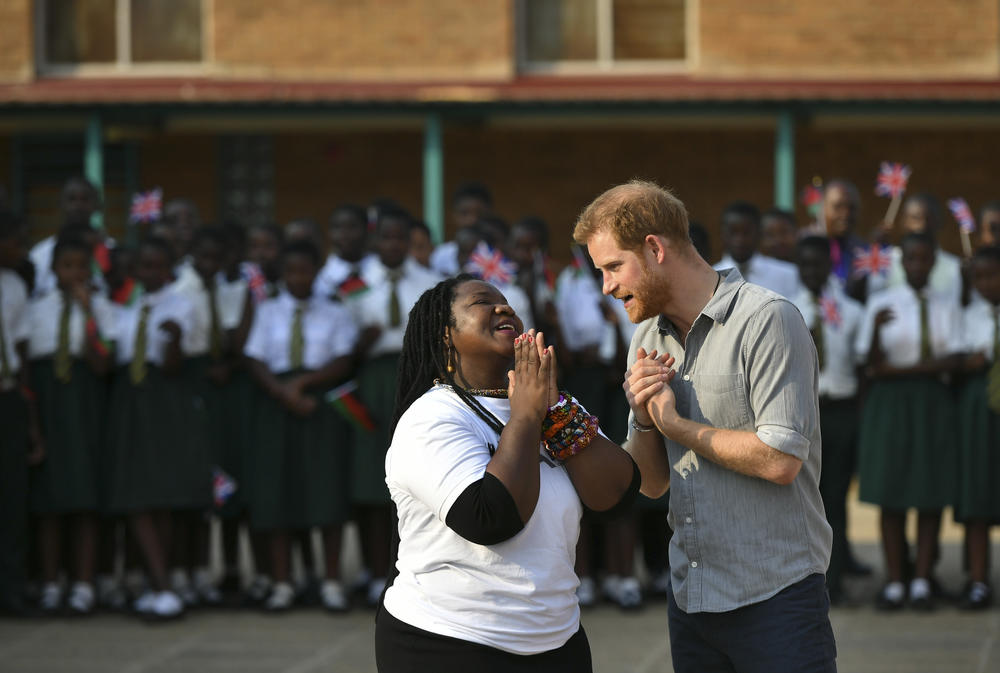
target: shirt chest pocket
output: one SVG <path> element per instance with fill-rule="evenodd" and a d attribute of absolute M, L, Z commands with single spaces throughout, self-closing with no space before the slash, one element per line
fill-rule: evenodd
<path fill-rule="evenodd" d="M 749 429 L 751 425 L 749 402 L 742 374 L 697 374 L 690 377 L 688 394 L 690 420 L 724 429 Z"/>

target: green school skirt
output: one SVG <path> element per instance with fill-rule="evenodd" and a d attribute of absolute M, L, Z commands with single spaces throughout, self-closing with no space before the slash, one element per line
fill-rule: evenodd
<path fill-rule="evenodd" d="M 358 376 L 359 386 L 358 396 L 367 409 L 376 426 L 372 432 L 357 428 L 354 437 L 352 459 L 352 499 L 354 503 L 369 505 L 389 504 L 390 500 L 388 489 L 385 483 L 385 457 L 390 443 L 389 428 L 394 407 L 399 356 L 395 353 L 377 357 L 365 362 Z"/>
<path fill-rule="evenodd" d="M 987 393 L 987 373 L 982 372 L 969 380 L 961 389 L 958 410 L 959 450 L 959 487 L 955 505 L 955 518 L 960 521 L 972 519 L 987 520 L 995 524 L 1000 522 L 1000 415 L 989 409 Z"/>
<path fill-rule="evenodd" d="M 901 380 L 877 381 L 871 386 L 863 405 L 859 446 L 859 456 L 860 500 L 896 510 L 915 508 L 922 510 L 936 510 L 952 504 L 955 498 L 958 456 L 954 402 L 950 388 L 933 377 L 909 377 Z"/>
<path fill-rule="evenodd" d="M 106 418 L 106 380 L 92 371 L 85 361 L 74 359 L 68 383 L 56 379 L 52 359 L 39 359 L 31 363 L 32 387 L 37 397 L 40 424 L 46 447 L 46 456 L 43 462 L 31 470 L 30 487 L 30 507 L 36 513 L 57 514 L 73 512 L 97 511 L 100 505 L 98 477 Z"/>
<path fill-rule="evenodd" d="M 172 375 L 165 375 L 159 367 L 149 365 L 144 382 L 133 384 L 129 376 L 129 367 L 118 368 L 112 390 L 108 428 L 108 469 L 111 476 L 106 507 L 110 513 L 124 513 L 158 509 L 199 509 L 211 505 L 211 460 L 205 440 L 205 409 L 198 401 L 197 390 L 187 367 Z"/>
<path fill-rule="evenodd" d="M 259 392 L 254 408 L 250 474 L 243 479 L 249 486 L 245 494 L 249 507 L 251 525 L 258 530 L 293 529 L 336 524 L 347 520 L 349 508 L 349 428 L 346 421 L 327 403 L 321 400 L 313 414 L 306 418 L 292 414 L 263 392 Z M 294 374 L 280 376 L 286 380 Z"/>
<path fill-rule="evenodd" d="M 252 479 L 250 469 L 251 440 L 253 433 L 253 422 L 257 400 L 256 390 L 253 381 L 245 369 L 237 369 L 220 391 L 221 425 L 218 466 L 236 482 L 236 491 L 223 503 L 216 506 L 216 513 L 225 519 L 241 517 L 246 511 Z"/>

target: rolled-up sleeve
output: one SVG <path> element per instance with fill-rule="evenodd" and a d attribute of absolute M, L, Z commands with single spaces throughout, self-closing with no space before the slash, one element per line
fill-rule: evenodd
<path fill-rule="evenodd" d="M 757 436 L 768 446 L 804 461 L 808 457 L 811 443 L 808 437 L 815 436 L 819 421 L 817 397 L 818 365 L 815 346 L 799 312 L 789 301 L 776 300 L 766 304 L 754 317 L 745 344 L 745 359 L 749 384 L 749 399 Z"/>

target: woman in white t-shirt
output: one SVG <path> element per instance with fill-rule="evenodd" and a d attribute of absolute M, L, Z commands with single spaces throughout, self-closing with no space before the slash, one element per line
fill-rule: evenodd
<path fill-rule="evenodd" d="M 575 593 L 578 581 L 573 569 L 580 518 L 584 508 L 610 512 L 629 506 L 639 486 L 639 474 L 629 455 L 598 432 L 597 420 L 556 387 L 554 353 L 541 334 L 522 333 L 522 324 L 501 293 L 488 283 L 463 276 L 443 281 L 423 294 L 410 314 L 401 355 L 393 439 L 386 457 L 386 479 L 398 520 L 397 561 L 376 622 L 376 656 L 379 671 L 503 671 L 591 671 L 591 657 Z"/>

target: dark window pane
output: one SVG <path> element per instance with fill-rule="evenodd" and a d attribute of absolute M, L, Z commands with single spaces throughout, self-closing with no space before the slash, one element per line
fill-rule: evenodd
<path fill-rule="evenodd" d="M 131 4 L 131 53 L 133 62 L 199 62 L 202 58 L 202 0 L 129 0 Z"/>
<path fill-rule="evenodd" d="M 113 63 L 116 59 L 116 17 L 115 0 L 48 0 L 45 6 L 44 47 L 46 63 L 53 64 Z"/>
<path fill-rule="evenodd" d="M 654 60 L 683 59 L 685 55 L 685 0 L 614 0 L 614 60 Z"/>
<path fill-rule="evenodd" d="M 596 23 L 596 0 L 526 0 L 525 5 L 525 34 L 528 62 L 541 62 L 583 60 L 595 60 L 597 56 Z"/>

